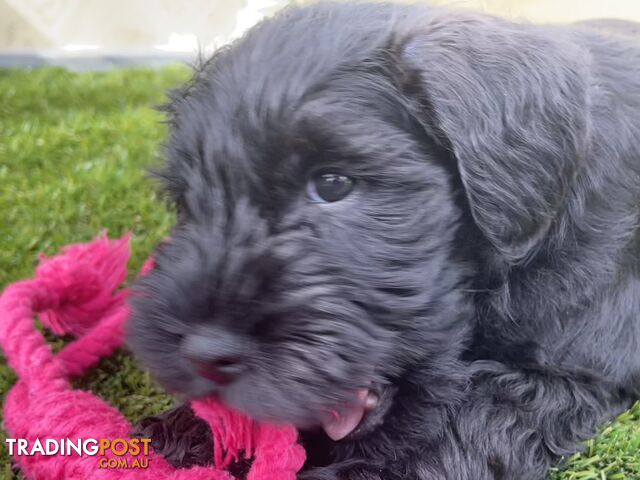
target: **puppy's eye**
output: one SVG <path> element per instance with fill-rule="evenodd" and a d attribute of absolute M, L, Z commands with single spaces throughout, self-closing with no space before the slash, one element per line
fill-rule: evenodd
<path fill-rule="evenodd" d="M 322 203 L 335 202 L 343 199 L 353 191 L 354 180 L 348 176 L 337 173 L 332 173 L 327 172 L 323 173 L 319 173 L 310 180 L 307 186 L 307 194 L 312 201 Z"/>

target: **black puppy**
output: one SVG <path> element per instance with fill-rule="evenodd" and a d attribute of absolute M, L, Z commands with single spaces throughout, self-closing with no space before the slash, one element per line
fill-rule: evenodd
<path fill-rule="evenodd" d="M 640 50 L 630 39 L 606 37 L 584 27 L 564 28 L 517 24 L 491 17 L 416 6 L 330 3 L 285 10 L 206 62 L 189 85 L 175 95 L 169 108 L 171 129 L 163 178 L 180 216 L 170 239 L 158 251 L 156 269 L 139 285 L 129 339 L 133 350 L 164 387 L 191 397 L 212 394 L 259 419 L 295 423 L 304 433 L 310 457 L 304 479 L 455 479 L 542 479 L 553 460 L 572 452 L 602 422 L 631 404 L 640 392 L 640 238 Z M 190 448 L 189 441 L 178 439 L 181 455 Z"/>

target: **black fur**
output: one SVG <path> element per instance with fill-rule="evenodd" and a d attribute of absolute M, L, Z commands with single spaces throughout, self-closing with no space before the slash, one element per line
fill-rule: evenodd
<path fill-rule="evenodd" d="M 169 106 L 171 129 L 163 178 L 180 217 L 170 239 L 158 250 L 156 269 L 139 284 L 129 335 L 132 350 L 166 388 L 189 396 L 214 395 L 262 420 L 292 422 L 301 428 L 310 457 L 303 479 L 540 480 L 558 457 L 574 452 L 599 424 L 631 404 L 640 392 L 640 280 L 638 276 L 640 165 L 640 49 L 630 37 L 607 37 L 586 25 L 560 28 L 519 24 L 477 14 L 414 6 L 329 3 L 286 9 L 207 61 Z M 316 428 L 327 411 L 352 401 L 357 389 L 375 386 L 383 401 L 356 433 L 339 442 L 329 442 Z M 354 193 L 338 203 L 320 204 L 308 200 L 304 187 L 318 167 L 338 171 L 356 179 Z M 187 357 L 224 359 L 235 380 L 225 386 L 201 376 Z M 184 440 L 181 450 L 195 447 Z"/>
<path fill-rule="evenodd" d="M 135 426 L 134 435 L 141 438 L 150 438 L 153 450 L 161 453 L 174 467 L 187 468 L 198 465 L 208 465 L 212 463 L 213 457 L 213 436 L 209 426 L 198 418 L 189 406 L 181 405 L 159 415 L 144 418 Z"/>

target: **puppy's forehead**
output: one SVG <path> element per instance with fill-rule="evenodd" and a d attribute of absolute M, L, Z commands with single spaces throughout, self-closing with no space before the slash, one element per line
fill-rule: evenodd
<path fill-rule="evenodd" d="M 253 136 L 257 142 L 274 128 L 288 129 L 287 121 L 291 113 L 305 98 L 332 78 L 342 67 L 356 65 L 364 61 L 375 51 L 386 45 L 407 14 L 405 7 L 389 4 L 356 4 L 322 3 L 309 8 L 290 8 L 253 28 L 246 36 L 216 54 L 203 67 L 182 97 L 178 96 L 172 108 L 179 124 L 186 124 L 192 130 L 185 136 L 186 140 L 202 139 L 206 135 L 209 143 L 223 146 L 226 137 L 235 144 L 239 135 L 244 137 Z"/>
<path fill-rule="evenodd" d="M 398 6 L 388 4 L 360 5 L 324 3 L 310 8 L 295 8 L 287 9 L 272 19 L 264 21 L 228 49 L 218 62 L 212 62 L 212 72 L 218 85 L 237 90 L 248 104 L 277 107 L 279 101 L 285 100 L 289 102 L 298 100 L 317 84 L 324 82 L 342 65 L 355 65 L 367 58 L 371 52 L 386 44 L 399 26 L 401 15 L 405 10 Z"/>
<path fill-rule="evenodd" d="M 340 141 L 335 132 L 342 132 L 346 143 L 352 142 L 362 132 L 347 133 L 363 122 L 345 108 L 344 115 L 335 115 L 335 108 L 343 107 L 350 96 L 343 89 L 352 87 L 349 74 L 388 46 L 398 32 L 408 28 L 406 7 L 390 4 L 359 4 L 323 3 L 310 8 L 291 8 L 255 27 L 244 37 L 218 52 L 200 68 L 192 82 L 175 96 L 169 108 L 171 131 L 167 147 L 166 184 L 171 195 L 181 203 L 198 204 L 198 210 L 207 212 L 212 191 L 231 184 L 236 192 L 267 196 L 266 190 L 275 186 L 286 189 L 286 178 L 295 178 L 300 155 L 295 155 L 297 142 L 310 140 L 309 132 L 326 133 L 325 137 Z M 336 86 L 336 81 L 344 81 L 338 89 L 330 89 L 330 99 L 325 93 L 328 85 Z M 369 98 L 372 94 L 360 86 L 359 98 Z M 313 123 L 313 128 L 303 128 L 305 118 Z"/>

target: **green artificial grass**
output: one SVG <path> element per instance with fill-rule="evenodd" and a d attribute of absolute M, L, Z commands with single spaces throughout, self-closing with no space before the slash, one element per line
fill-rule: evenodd
<path fill-rule="evenodd" d="M 89 241 L 106 228 L 111 236 L 119 236 L 129 230 L 133 231 L 131 273 L 136 272 L 155 244 L 167 234 L 173 218 L 148 178 L 147 168 L 157 163 L 159 147 L 165 133 L 162 117 L 153 107 L 166 101 L 165 92 L 188 78 L 188 70 L 179 66 L 159 71 L 141 70 L 75 74 L 58 69 L 23 71 L 0 70 L 0 290 L 10 282 L 32 275 L 38 252 L 53 254 L 68 243 Z M 167 409 L 172 401 L 152 384 L 147 374 L 140 372 L 126 353 L 119 352 L 77 383 L 79 387 L 93 390 L 118 407 L 131 420 Z M 0 391 L 3 396 L 14 381 L 14 375 L 0 359 Z M 0 452 L 0 479 L 21 478 L 13 475 L 3 442 Z"/>
<path fill-rule="evenodd" d="M 188 78 L 187 69 L 177 67 L 157 71 L 125 70 L 106 73 L 71 73 L 58 69 L 44 69 L 29 71 L 0 71 L 0 289 L 10 282 L 32 275 L 38 253 L 55 254 L 62 245 L 89 240 L 106 228 L 113 237 L 130 230 L 134 233 L 131 272 L 137 271 L 155 243 L 166 235 L 173 219 L 146 176 L 145 169 L 155 164 L 165 131 L 161 115 L 151 107 L 165 101 L 165 91 Z M 597 438 L 588 442 L 584 453 L 570 458 L 551 474 L 552 480 L 640 479 L 640 405 L 636 406 L 604 429 Z M 147 375 L 136 368 L 128 354 L 121 352 L 104 361 L 89 375 L 78 382 L 78 387 L 91 389 L 118 407 L 131 421 L 164 410 L 171 405 L 171 399 L 154 386 Z M 4 395 L 16 378 L 0 357 L 0 394 Z M 0 448 L 0 479 L 21 478 L 13 472 L 3 444 Z"/>

